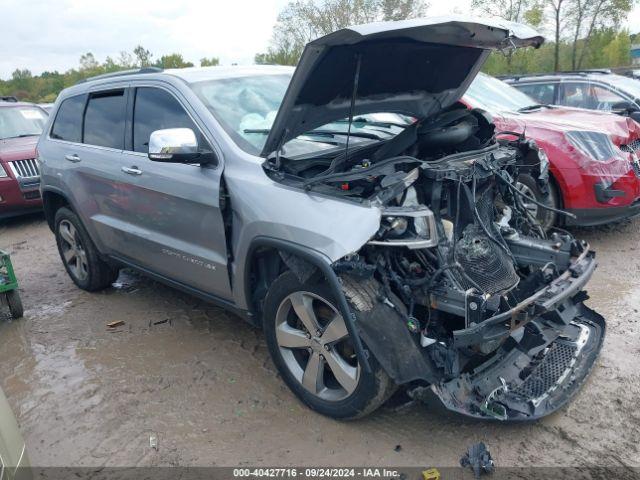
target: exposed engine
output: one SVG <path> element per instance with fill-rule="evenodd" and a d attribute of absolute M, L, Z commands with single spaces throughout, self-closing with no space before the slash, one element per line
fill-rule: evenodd
<path fill-rule="evenodd" d="M 537 154 L 537 147 L 522 137 L 508 142 L 496 142 L 493 123 L 484 111 L 469 111 L 458 106 L 427 120 L 410 125 L 390 141 L 352 148 L 331 156 L 301 160 L 278 159 L 268 170 L 276 180 L 320 192 L 379 206 L 382 212 L 380 229 L 362 249 L 333 265 L 339 274 L 373 280 L 380 285 L 380 302 L 389 310 L 386 315 L 374 314 L 358 319 L 363 338 L 384 366 L 384 351 L 391 349 L 394 355 L 409 359 L 404 363 L 385 366 L 399 384 L 422 378 L 431 384 L 449 408 L 485 418 L 532 418 L 543 412 L 541 396 L 552 399 L 548 391 L 517 395 L 513 392 L 526 384 L 536 365 L 544 363 L 542 352 L 587 309 L 579 303 L 586 295 L 580 292 L 596 265 L 587 245 L 563 231 L 545 232 L 526 208 L 516 183 L 520 170 L 527 169 L 546 188 L 548 164 Z M 525 357 L 512 359 L 531 366 L 519 371 L 490 371 L 491 360 L 514 354 L 517 349 Z M 389 312 L 401 320 L 411 340 L 399 339 L 402 335 L 382 335 L 393 321 Z M 600 329 L 589 337 L 593 349 L 602 339 Z M 547 380 L 554 388 L 564 370 L 560 368 L 558 378 Z M 421 349 L 419 356 L 408 353 L 416 346 Z"/>

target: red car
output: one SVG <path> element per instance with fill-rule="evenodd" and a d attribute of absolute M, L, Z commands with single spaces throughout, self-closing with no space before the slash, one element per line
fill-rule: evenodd
<path fill-rule="evenodd" d="M 0 101 L 0 219 L 42 209 L 42 202 L 39 190 L 40 179 L 38 166 L 36 160 L 36 144 L 48 118 L 46 111 L 36 105 L 14 101 L 8 97 L 7 101 Z"/>
<path fill-rule="evenodd" d="M 554 224 L 584 225 L 598 225 L 640 214 L 640 124 L 628 118 L 612 114 L 573 108 L 541 105 L 520 91 L 495 78 L 480 73 L 471 85 L 462 100 L 469 107 L 481 108 L 492 114 L 497 130 L 524 134 L 535 141 L 547 155 L 550 165 L 551 191 L 545 196 L 535 179 L 525 175 L 520 178 L 521 190 L 539 201 L 574 214 L 576 218 L 564 217 L 530 203 L 530 209 L 546 227 Z"/>

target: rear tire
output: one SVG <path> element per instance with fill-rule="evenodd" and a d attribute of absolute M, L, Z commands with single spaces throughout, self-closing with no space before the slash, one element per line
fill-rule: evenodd
<path fill-rule="evenodd" d="M 23 317 L 24 311 L 20 296 L 18 290 L 14 289 L 6 293 L 6 298 L 9 309 L 11 314 L 14 319 L 18 319 Z"/>
<path fill-rule="evenodd" d="M 110 286 L 117 279 L 119 271 L 101 259 L 96 248 L 77 215 L 65 206 L 56 211 L 55 220 L 55 235 L 59 253 L 66 270 L 73 281 L 79 288 L 91 292 L 101 290 Z"/>
<path fill-rule="evenodd" d="M 536 180 L 530 174 L 520 174 L 516 185 L 519 191 L 526 194 L 539 202 L 552 208 L 559 209 L 559 204 L 556 191 L 553 184 L 549 183 L 549 193 L 546 197 L 542 192 Z M 545 209 L 528 201 L 521 196 L 520 198 L 540 224 L 545 231 L 553 227 L 557 220 L 557 213 L 553 211 Z"/>
<path fill-rule="evenodd" d="M 371 354 L 368 360 L 373 372 L 367 373 L 359 364 L 341 316 L 338 312 L 333 294 L 326 283 L 308 282 L 302 285 L 292 272 L 284 272 L 272 284 L 265 299 L 263 321 L 267 345 L 274 363 L 286 384 L 300 400 L 312 409 L 324 415 L 338 419 L 353 419 L 365 416 L 380 407 L 393 393 L 397 387 Z M 354 311 L 369 302 L 353 290 L 348 298 Z"/>

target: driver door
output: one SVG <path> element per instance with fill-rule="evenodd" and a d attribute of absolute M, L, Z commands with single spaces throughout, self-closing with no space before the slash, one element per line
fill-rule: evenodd
<path fill-rule="evenodd" d="M 123 153 L 124 166 L 120 175 L 126 185 L 126 203 L 130 209 L 127 248 L 120 254 L 139 266 L 172 281 L 210 295 L 227 299 L 232 296 L 228 272 L 225 234 L 219 201 L 222 165 L 197 165 L 155 162 L 148 159 L 149 136 L 153 131 L 171 128 L 191 128 L 197 136 L 199 148 L 210 149 L 208 141 L 187 109 L 173 92 L 159 86 L 141 86 L 132 89 L 127 128 L 126 147 Z"/>

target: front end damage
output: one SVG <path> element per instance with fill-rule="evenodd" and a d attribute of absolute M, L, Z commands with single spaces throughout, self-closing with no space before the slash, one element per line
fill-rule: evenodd
<path fill-rule="evenodd" d="M 490 119 L 480 111 L 463 112 L 454 108 L 443 122 L 434 121 L 442 138 L 435 140 L 431 126 L 412 124 L 402 135 L 417 138 L 408 150 L 405 141 L 393 140 L 385 146 L 384 159 L 365 147 L 353 153 L 348 171 L 309 177 L 304 181 L 306 188 L 377 206 L 381 209 L 380 229 L 360 250 L 333 263 L 333 270 L 349 284 L 377 290 L 378 303 L 356 311 L 355 327 L 366 346 L 397 384 L 428 383 L 447 408 L 470 416 L 506 420 L 531 420 L 558 410 L 579 389 L 595 361 L 603 341 L 605 326 L 603 318 L 582 304 L 587 297 L 583 289 L 596 268 L 595 255 L 586 243 L 563 231 L 546 232 L 534 221 L 514 183 L 521 168 L 528 168 L 544 183 L 544 162 L 531 162 L 532 144 L 523 138 L 510 143 L 496 144 Z M 445 137 L 455 142 L 461 124 L 470 123 L 474 126 L 467 131 L 469 144 L 481 148 L 463 149 L 459 143 L 452 149 Z M 286 159 L 283 168 L 274 178 L 289 182 Z M 393 152 L 395 142 L 402 143 L 402 152 Z"/>
<path fill-rule="evenodd" d="M 539 46 L 543 40 L 533 32 L 468 21 L 446 19 L 353 27 L 316 40 L 306 48 L 263 149 L 265 171 L 276 183 L 353 203 L 381 212 L 379 229 L 356 251 L 333 262 L 331 276 L 342 278 L 341 312 L 355 345 L 355 356 L 366 369 L 370 365 L 359 341 L 397 384 L 429 384 L 447 408 L 475 417 L 505 420 L 537 419 L 558 409 L 580 388 L 601 349 L 605 328 L 604 319 L 584 305 L 584 288 L 595 268 L 595 256 L 587 244 L 560 230 L 545 232 L 526 205 L 551 208 L 521 193 L 516 181 L 523 170 L 538 180 L 542 192 L 548 190 L 548 162 L 534 144 L 519 134 L 514 141 L 497 140 L 493 120 L 484 110 L 464 108 L 458 101 L 492 49 L 521 45 Z M 415 119 L 391 137 L 372 136 L 372 141 L 349 144 L 353 121 L 359 116 L 384 112 L 400 113 Z M 333 132 L 333 148 L 300 156 L 286 148 L 287 142 L 309 131 L 309 141 L 316 141 L 313 129 L 348 116 L 347 141 L 340 141 L 345 132 Z M 334 231 L 335 238 L 356 238 L 362 231 L 355 228 L 350 237 L 349 231 Z M 380 122 L 361 117 L 358 122 L 384 129 Z M 332 132 L 323 127 L 324 140 Z"/>

